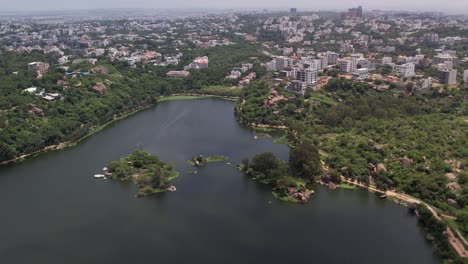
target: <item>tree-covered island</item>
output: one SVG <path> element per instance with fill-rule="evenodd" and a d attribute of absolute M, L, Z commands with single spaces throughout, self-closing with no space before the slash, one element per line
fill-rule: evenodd
<path fill-rule="evenodd" d="M 156 193 L 168 191 L 174 191 L 175 187 L 170 183 L 173 179 L 179 176 L 179 171 L 174 170 L 173 166 L 162 161 L 158 157 L 147 152 L 138 150 L 132 153 L 132 154 L 117 161 L 113 161 L 109 164 L 107 176 L 114 180 L 133 181 L 139 188 L 137 196 L 148 196 Z"/>
<path fill-rule="evenodd" d="M 238 167 L 245 175 L 250 176 L 262 183 L 273 186 L 273 195 L 278 199 L 286 201 L 306 203 L 314 191 L 307 188 L 307 184 L 312 183 L 316 177 L 320 175 L 322 171 L 319 157 L 318 150 L 312 143 L 302 143 L 291 149 L 290 154 L 289 163 L 278 159 L 274 154 L 269 152 L 258 154 L 251 160 L 245 158 Z"/>

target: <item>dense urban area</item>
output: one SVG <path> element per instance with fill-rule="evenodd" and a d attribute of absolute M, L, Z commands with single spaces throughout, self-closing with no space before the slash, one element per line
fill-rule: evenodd
<path fill-rule="evenodd" d="M 280 129 L 284 134 L 280 141 L 290 146 L 290 161 L 282 161 L 270 153 L 260 153 L 251 160 L 246 159 L 238 166 L 242 171 L 273 187 L 275 196 L 291 201 L 305 202 L 313 192 L 305 187 L 309 182 L 319 182 L 331 188 L 357 186 L 373 190 L 409 206 L 419 217 L 421 225 L 438 253 L 444 260 L 462 264 L 468 255 L 468 174 L 468 16 L 445 15 L 440 13 L 418 13 L 363 10 L 360 6 L 341 12 L 306 12 L 293 8 L 287 12 L 221 12 L 216 14 L 164 16 L 147 14 L 140 16 L 53 16 L 39 15 L 31 17 L 13 16 L 0 18 L 0 163 L 10 163 L 47 150 L 64 148 L 102 129 L 106 124 L 148 107 L 173 95 L 217 96 L 237 99 L 235 114 L 240 122 L 264 130 Z M 160 186 L 168 187 L 172 169 L 148 153 L 138 153 L 151 169 L 140 192 L 146 195 L 159 191 Z M 129 168 L 124 159 L 111 165 L 112 170 L 132 171 L 146 167 Z"/>

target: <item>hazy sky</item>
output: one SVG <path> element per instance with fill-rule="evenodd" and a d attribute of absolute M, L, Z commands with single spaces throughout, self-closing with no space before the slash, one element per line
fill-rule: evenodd
<path fill-rule="evenodd" d="M 448 11 L 468 14 L 468 0 L 228 0 L 138 0 L 58 0 L 0 0 L 0 10 L 9 11 L 15 10 L 22 11 L 39 10 L 84 9 L 107 8 L 214 8 L 283 8 L 294 7 L 306 9 L 338 9 L 343 10 L 351 6 L 362 5 L 366 9 L 416 10 Z"/>

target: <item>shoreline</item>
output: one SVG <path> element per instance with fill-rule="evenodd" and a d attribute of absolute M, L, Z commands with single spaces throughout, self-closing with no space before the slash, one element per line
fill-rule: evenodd
<path fill-rule="evenodd" d="M 61 150 L 72 147 L 77 145 L 84 140 L 96 134 L 109 126 L 114 123 L 118 121 L 126 118 L 145 110 L 155 106 L 162 102 L 176 100 L 183 100 L 194 99 L 192 100 L 207 98 L 217 98 L 225 100 L 236 100 L 240 97 L 223 96 L 204 94 L 171 94 L 173 95 L 159 97 L 154 103 L 147 104 L 138 108 L 120 114 L 115 118 L 103 124 L 99 125 L 95 127 L 88 133 L 82 137 L 73 141 L 65 141 L 55 145 L 51 145 L 39 150 L 29 153 L 27 153 L 13 159 L 0 162 L 0 166 L 3 166 L 18 163 L 41 154 L 43 154 L 52 151 Z"/>
<path fill-rule="evenodd" d="M 410 204 L 421 204 L 425 206 L 432 214 L 437 220 L 446 224 L 448 241 L 452 248 L 456 253 L 456 254 L 462 258 L 468 258 L 468 252 L 465 248 L 467 245 L 465 240 L 459 231 L 459 230 L 451 228 L 443 219 L 444 215 L 437 212 L 439 209 L 434 207 L 419 199 L 404 193 L 399 193 L 395 191 L 388 190 L 386 191 L 380 190 L 373 186 L 368 186 L 359 182 L 350 180 L 342 176 L 341 175 L 342 180 L 347 184 L 363 189 L 367 190 L 369 192 L 385 195 L 397 204 L 407 207 Z M 461 238 L 457 237 L 457 233 Z"/>

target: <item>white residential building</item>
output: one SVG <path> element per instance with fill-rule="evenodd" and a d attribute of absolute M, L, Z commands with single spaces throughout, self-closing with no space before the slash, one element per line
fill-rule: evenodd
<path fill-rule="evenodd" d="M 453 85 L 457 83 L 457 78 L 456 80 L 457 74 L 457 70 L 445 70 L 440 72 L 440 78 L 439 82 L 442 84 Z"/>
<path fill-rule="evenodd" d="M 384 65 L 391 64 L 392 62 L 392 57 L 383 57 L 382 60 L 382 64 Z"/>
<path fill-rule="evenodd" d="M 344 58 L 339 61 L 340 71 L 343 73 L 351 73 L 355 72 L 357 65 L 357 60 L 354 58 Z"/>
<path fill-rule="evenodd" d="M 362 68 L 360 69 L 356 69 L 356 70 L 353 74 L 353 79 L 355 80 L 359 80 L 361 81 L 367 79 L 369 76 L 369 70 L 366 68 Z"/>
<path fill-rule="evenodd" d="M 305 68 L 307 69 L 302 69 L 297 72 L 297 80 L 298 80 L 307 84 L 305 85 L 315 85 L 317 82 L 317 70 L 312 68 Z"/>
<path fill-rule="evenodd" d="M 395 69 L 399 74 L 400 76 L 405 77 L 411 77 L 415 75 L 415 64 L 411 63 L 405 63 L 407 64 L 397 65 L 396 64 Z"/>
<path fill-rule="evenodd" d="M 464 73 L 463 78 L 465 85 L 468 85 L 468 70 L 465 70 Z"/>

